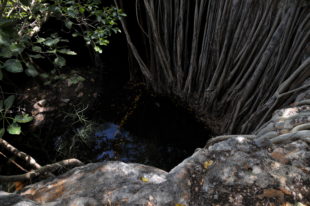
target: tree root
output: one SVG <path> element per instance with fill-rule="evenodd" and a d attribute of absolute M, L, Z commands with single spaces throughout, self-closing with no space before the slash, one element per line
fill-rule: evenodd
<path fill-rule="evenodd" d="M 310 130 L 302 130 L 304 131 L 299 131 L 292 133 L 285 134 L 275 137 L 270 140 L 272 144 L 279 144 L 290 143 L 294 141 L 300 140 L 304 141 L 308 143 L 310 143 Z"/>
<path fill-rule="evenodd" d="M 60 169 L 67 166 L 79 166 L 84 164 L 80 161 L 76 159 L 71 159 L 65 160 L 55 163 L 43 166 L 43 167 L 39 164 L 38 164 L 34 158 L 27 154 L 19 150 L 6 141 L 4 139 L 0 138 L 0 145 L 1 145 L 6 149 L 18 157 L 24 160 L 31 166 L 35 168 L 35 170 L 25 173 L 26 174 L 16 175 L 4 176 L 0 175 L 0 182 L 8 182 L 23 181 L 30 180 L 35 177 L 42 175 L 54 176 L 52 172 L 58 169 Z"/>
<path fill-rule="evenodd" d="M 80 166 L 84 164 L 80 161 L 76 159 L 66 159 L 68 160 L 63 160 L 59 162 L 51 164 L 46 165 L 38 169 L 28 172 L 24 174 L 18 175 L 14 175 L 6 176 L 0 175 L 0 182 L 6 182 L 25 181 L 30 180 L 35 177 L 36 177 L 48 172 L 52 172 L 58 169 L 60 169 L 65 167 Z"/>
<path fill-rule="evenodd" d="M 306 124 L 302 124 L 295 127 L 291 130 L 293 133 L 296 132 L 303 130 L 310 130 L 310 123 L 304 123 Z"/>
<path fill-rule="evenodd" d="M 36 162 L 36 160 L 27 154 L 21 151 L 20 151 L 16 148 L 6 141 L 4 139 L 0 138 L 0 145 L 1 145 L 6 149 L 18 157 L 24 160 L 31 166 L 36 169 L 42 168 L 41 167 L 41 165 Z"/>
<path fill-rule="evenodd" d="M 255 135 L 221 135 L 223 136 L 219 136 L 212 138 L 209 140 L 208 141 L 205 147 L 203 148 L 208 148 L 210 146 L 222 141 L 226 140 L 230 138 L 237 137 L 243 137 L 251 139 L 253 139 L 257 136 Z"/>

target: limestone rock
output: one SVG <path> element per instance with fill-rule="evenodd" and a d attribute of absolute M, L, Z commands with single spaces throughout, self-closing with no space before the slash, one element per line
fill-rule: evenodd
<path fill-rule="evenodd" d="M 272 146 L 267 148 L 257 146 L 253 140 L 242 136 L 238 136 L 215 144 L 205 149 L 199 149 L 190 157 L 173 169 L 169 173 L 152 167 L 138 164 L 127 164 L 120 162 L 109 162 L 90 164 L 76 168 L 54 179 L 43 181 L 29 186 L 19 194 L 43 205 L 71 206 L 76 205 L 151 205 L 263 205 L 271 201 L 276 205 L 302 203 L 306 205 L 310 203 L 310 169 L 309 165 L 310 155 L 309 145 L 301 140 L 296 141 L 288 144 Z"/>
<path fill-rule="evenodd" d="M 0 191 L 0 205 L 3 206 L 37 206 L 41 205 L 32 201 L 27 198 L 21 197 L 20 195 L 8 193 L 6 192 Z"/>

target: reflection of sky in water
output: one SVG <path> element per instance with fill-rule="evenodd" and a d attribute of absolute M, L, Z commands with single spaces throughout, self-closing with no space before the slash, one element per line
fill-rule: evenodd
<path fill-rule="evenodd" d="M 122 129 L 118 125 L 111 123 L 104 123 L 98 130 L 95 134 L 97 140 L 96 144 L 95 149 L 102 151 L 97 157 L 97 161 L 110 160 L 118 160 L 126 162 L 136 161 L 139 156 L 144 154 L 144 148 L 143 143 L 136 138 L 130 135 L 129 132 Z"/>

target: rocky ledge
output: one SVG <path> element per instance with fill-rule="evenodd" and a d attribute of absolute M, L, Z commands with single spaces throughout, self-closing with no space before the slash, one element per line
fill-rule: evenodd
<path fill-rule="evenodd" d="M 296 102 L 289 107 L 277 110 L 270 121 L 252 135 L 234 135 L 217 137 L 208 142 L 205 148 L 197 149 L 193 155 L 182 162 L 169 172 L 152 167 L 139 164 L 128 164 L 121 162 L 106 162 L 89 164 L 75 168 L 60 176 L 42 181 L 27 187 L 15 194 L 0 192 L 0 206 L 32 206 L 36 205 L 53 206 L 91 206 L 114 205 L 145 205 L 149 206 L 162 205 L 184 206 L 215 205 L 221 206 L 228 205 L 279 205 L 283 206 L 296 205 L 310 205 L 310 102 L 310 92 L 308 91 L 297 97 Z"/>

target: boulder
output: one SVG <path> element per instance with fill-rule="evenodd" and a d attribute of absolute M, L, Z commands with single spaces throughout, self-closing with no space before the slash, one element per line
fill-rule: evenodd
<path fill-rule="evenodd" d="M 17 194 L 8 193 L 6 192 L 0 191 L 0 205 L 3 206 L 37 206 L 41 205 L 32 201 L 27 198 L 21 196 Z"/>

